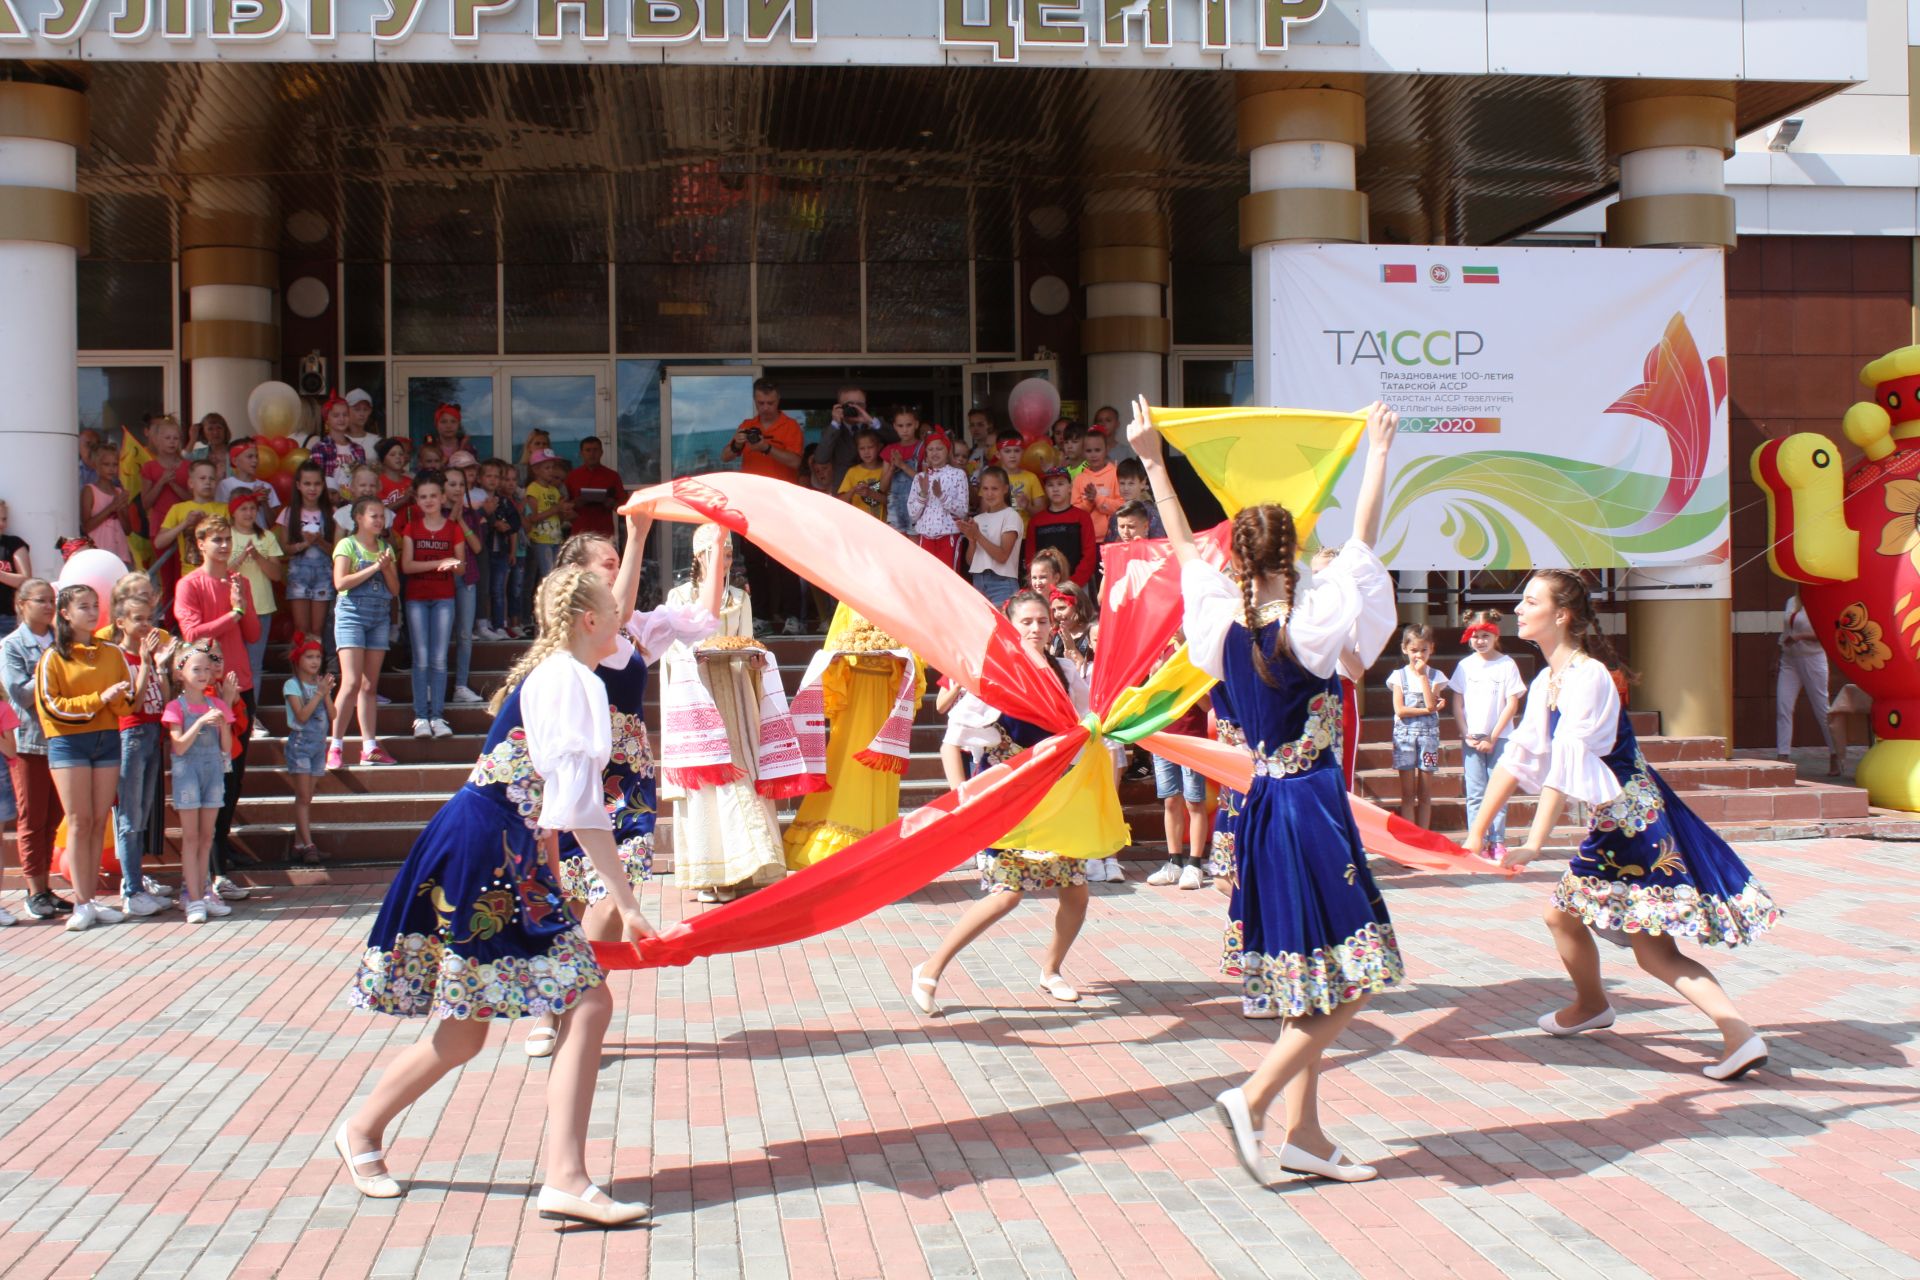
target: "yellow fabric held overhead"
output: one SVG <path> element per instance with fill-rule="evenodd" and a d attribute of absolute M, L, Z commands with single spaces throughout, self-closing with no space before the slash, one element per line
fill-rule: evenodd
<path fill-rule="evenodd" d="M 1278 503 L 1293 512 L 1298 537 L 1304 542 L 1365 433 L 1365 412 L 1343 413 L 1286 409 L 1233 407 L 1223 408 L 1152 409 L 1153 421 L 1167 440 L 1181 451 L 1230 516 L 1249 504 Z"/>

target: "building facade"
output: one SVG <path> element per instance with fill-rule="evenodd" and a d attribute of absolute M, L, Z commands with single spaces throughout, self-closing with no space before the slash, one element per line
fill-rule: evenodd
<path fill-rule="evenodd" d="M 1141 392 L 1173 404 L 1286 402 L 1266 360 L 1277 303 L 1263 285 L 1269 246 L 1306 242 L 1491 245 L 1527 236 L 1728 248 L 1736 423 L 1835 417 L 1849 400 L 1841 368 L 1910 334 L 1920 161 L 1906 154 L 1906 10 L 1896 3 L 1675 0 L 1652 11 L 1484 0 L 686 0 L 0 0 L 0 281 L 0 381 L 15 412 L 0 424 L 14 476 L 68 476 L 77 424 L 111 430 L 157 407 L 245 424 L 247 392 L 267 378 L 372 393 L 388 431 L 424 433 L 438 404 L 459 403 L 469 433 L 509 456 L 538 428 L 564 447 L 596 435 L 633 484 L 707 469 L 763 373 L 781 382 L 790 410 L 820 418 L 846 382 L 950 425 L 1029 375 L 1051 377 L 1082 416 Z M 1665 652 L 1645 693 L 1685 733 L 1731 727 L 1733 658 L 1779 591 L 1746 567 L 1693 591 L 1627 582 L 1635 652 Z M 41 546 L 77 524 L 68 486 L 7 483 L 16 530 Z M 1779 357 L 1830 360 L 1831 408 L 1780 371 Z M 1735 566 L 1751 549 L 1758 494 L 1736 490 Z M 1764 149 L 1779 120 L 1799 117 L 1805 132 L 1787 153 Z M 1897 133 L 1903 151 L 1840 156 L 1842 136 L 1886 147 Z"/>

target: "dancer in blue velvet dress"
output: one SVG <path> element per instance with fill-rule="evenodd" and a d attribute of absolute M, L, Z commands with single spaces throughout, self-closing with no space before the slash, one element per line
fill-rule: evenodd
<path fill-rule="evenodd" d="M 1162 442 L 1141 399 L 1128 437 L 1147 471 L 1174 554 L 1182 562 L 1183 624 L 1195 665 L 1222 680 L 1256 766 L 1234 830 L 1239 876 L 1225 950 L 1242 977 L 1243 999 L 1254 1010 L 1275 1009 L 1285 1020 L 1276 1043 L 1245 1083 L 1220 1095 L 1218 1106 L 1242 1166 L 1264 1184 L 1260 1132 L 1271 1102 L 1284 1094 L 1287 1132 L 1280 1159 L 1283 1170 L 1357 1182 L 1376 1176 L 1372 1167 L 1348 1162 L 1320 1125 L 1316 1094 L 1321 1055 L 1372 995 L 1403 978 L 1402 959 L 1350 811 L 1340 756 L 1341 691 L 1337 672 L 1343 656 L 1356 652 L 1363 665 L 1373 660 L 1395 628 L 1393 583 L 1370 546 L 1378 531 L 1387 460 L 1398 416 L 1377 403 L 1369 410 L 1367 462 L 1355 511 L 1355 532 L 1309 589 L 1297 590 L 1296 539 L 1291 513 L 1275 505 L 1247 506 L 1233 517 L 1231 555 L 1238 583 L 1201 559 L 1164 464 Z"/>
<path fill-rule="evenodd" d="M 629 515 L 625 554 L 617 553 L 612 539 L 602 534 L 576 534 L 560 547 L 555 568 L 579 567 L 593 573 L 612 588 L 619 616 L 627 619 L 614 654 L 594 670 L 606 688 L 610 719 L 611 755 L 603 776 L 603 794 L 623 872 L 629 886 L 637 890 L 651 875 L 657 803 L 656 769 L 644 716 L 649 665 L 676 641 L 696 642 L 717 631 L 718 589 L 691 607 L 670 604 L 649 612 L 634 612 L 652 519 Z M 582 930 L 590 941 L 613 941 L 619 936 L 620 923 L 599 873 L 574 837 L 563 833 L 558 846 L 561 889 L 571 901 L 587 904 Z M 529 1057 L 550 1057 L 558 1041 L 558 1010 L 543 1015 L 523 1044 Z"/>
<path fill-rule="evenodd" d="M 1766 1045 L 1704 965 L 1679 952 L 1677 939 L 1733 947 L 1755 939 L 1776 924 L 1782 912 L 1734 851 L 1678 798 L 1642 755 L 1607 662 L 1611 656 L 1584 583 L 1573 573 L 1551 569 L 1534 574 L 1516 611 L 1519 637 L 1538 644 L 1548 663 L 1532 684 L 1522 721 L 1494 772 L 1467 843 L 1476 853 L 1484 846 L 1488 824 L 1518 786 L 1541 795 L 1525 845 L 1509 847 L 1506 865 L 1520 866 L 1540 856 L 1568 798 L 1590 805 L 1590 830 L 1562 877 L 1544 917 L 1575 987 L 1573 1002 L 1538 1019 L 1541 1030 L 1567 1037 L 1612 1026 L 1616 1019 L 1601 979 L 1595 932 L 1631 947 L 1639 967 L 1672 987 L 1714 1021 L 1724 1040 L 1722 1057 L 1701 1070 L 1713 1079 L 1735 1079 L 1766 1062 Z"/>
<path fill-rule="evenodd" d="M 647 1215 L 646 1205 L 612 1202 L 587 1176 L 584 1147 L 595 1076 L 612 1007 L 601 969 L 567 907 L 550 860 L 552 834 L 572 830 L 604 877 L 628 938 L 653 934 L 619 867 L 600 780 L 612 752 L 606 691 L 592 670 L 618 648 L 620 615 L 605 582 L 578 567 L 550 574 L 538 592 L 540 638 L 511 673 L 496 700 L 494 725 L 466 785 L 445 804 L 421 833 L 388 890 L 349 996 L 355 1007 L 380 1013 L 435 1018 L 431 1034 L 399 1055 L 335 1139 L 354 1186 L 372 1198 L 392 1198 L 402 1191 L 385 1169 L 381 1137 L 403 1110 L 483 1048 L 491 1021 L 552 1012 L 566 1015 L 548 1087 L 545 1181 L 538 1198 L 541 1216 L 606 1225 L 627 1224 Z"/>

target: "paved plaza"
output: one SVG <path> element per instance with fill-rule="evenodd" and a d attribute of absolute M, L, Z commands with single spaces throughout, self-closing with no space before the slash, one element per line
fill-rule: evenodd
<path fill-rule="evenodd" d="M 1790 916 L 1768 941 L 1713 963 L 1773 1046 L 1767 1070 L 1733 1086 L 1700 1077 L 1718 1042 L 1693 1011 L 1607 948 L 1620 1020 L 1616 1032 L 1553 1041 L 1531 1026 L 1564 992 L 1539 916 L 1555 872 L 1500 879 L 1383 876 L 1409 962 L 1411 985 L 1378 998 L 1332 1055 L 1323 1098 L 1354 1155 L 1383 1167 L 1369 1185 L 1255 1187 L 1240 1173 L 1213 1119 L 1211 1096 L 1253 1065 L 1276 1024 L 1246 1022 L 1214 966 L 1223 901 L 1216 893 L 1101 885 L 1068 973 L 1089 994 L 1077 1008 L 1054 1005 L 1032 985 L 1052 906 L 1031 900 L 951 971 L 944 1018 L 921 1020 L 900 987 L 975 889 L 956 874 L 849 929 L 798 946 L 613 979 L 617 1003 L 589 1155 L 622 1197 L 652 1200 L 655 1225 L 618 1234 L 556 1230 L 533 1213 L 546 1065 L 523 1056 L 520 1031 L 497 1031 L 481 1059 L 416 1105 L 388 1144 L 405 1199 L 362 1201 L 342 1178 L 329 1135 L 377 1066 L 422 1027 L 347 1011 L 344 990 L 379 898 L 375 887 L 273 890 L 226 921 L 190 928 L 176 914 L 72 936 L 35 922 L 0 933 L 7 996 L 0 1009 L 0 1270 L 10 1277 L 773 1276 L 1909 1276 L 1920 1275 L 1920 846 L 1835 840 L 1742 848 Z M 695 908 L 667 880 L 645 895 L 657 921 Z"/>

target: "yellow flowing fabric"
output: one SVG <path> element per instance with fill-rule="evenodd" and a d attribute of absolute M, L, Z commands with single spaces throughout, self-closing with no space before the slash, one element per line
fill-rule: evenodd
<path fill-rule="evenodd" d="M 873 740 L 887 720 L 903 676 L 902 659 L 884 653 L 836 655 L 823 676 L 825 710 L 830 726 L 827 748 L 827 773 L 831 789 L 805 796 L 783 842 L 788 869 L 798 871 L 830 857 L 899 818 L 900 774 L 867 766 L 854 757 Z M 915 706 L 925 697 L 925 671 L 916 664 Z"/>
<path fill-rule="evenodd" d="M 1085 747 L 1069 772 L 1059 780 L 1021 824 L 996 844 L 999 849 L 1050 856 L 1082 859 L 1103 858 L 1117 853 L 1131 844 L 1131 833 L 1115 786 L 1112 758 L 1096 738 Z"/>
<path fill-rule="evenodd" d="M 1299 540 L 1305 543 L 1335 484 L 1355 452 L 1366 428 L 1365 412 L 1343 413 L 1266 408 L 1153 408 L 1153 421 L 1167 440 L 1179 449 L 1230 516 L 1249 504 L 1278 503 L 1292 511 Z"/>

